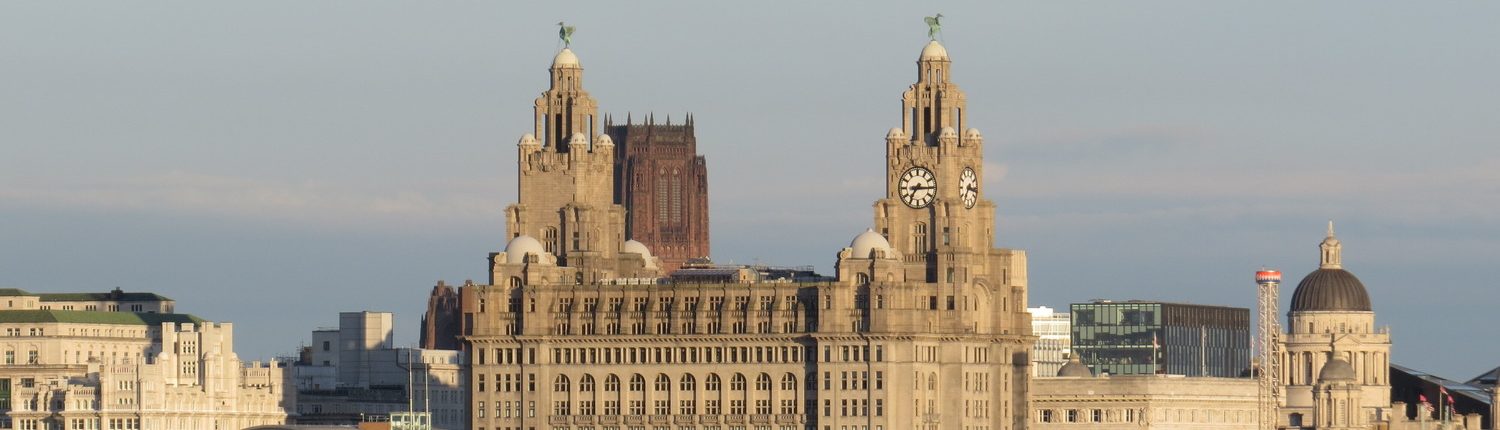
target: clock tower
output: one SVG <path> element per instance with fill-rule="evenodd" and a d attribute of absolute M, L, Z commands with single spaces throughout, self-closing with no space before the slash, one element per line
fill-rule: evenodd
<path fill-rule="evenodd" d="M 951 81 L 951 61 L 944 47 L 938 41 L 930 41 L 923 49 L 917 62 L 917 81 L 904 92 L 902 99 L 902 126 L 891 129 L 887 135 L 886 196 L 875 203 L 874 226 L 902 256 L 902 280 L 961 286 L 983 280 L 991 284 L 1024 284 L 1024 257 L 1017 251 L 993 249 L 994 203 L 983 196 L 983 139 L 979 131 L 968 127 L 965 95 L 958 85 Z M 1017 260 L 1020 264 L 1005 264 L 1010 260 Z"/>

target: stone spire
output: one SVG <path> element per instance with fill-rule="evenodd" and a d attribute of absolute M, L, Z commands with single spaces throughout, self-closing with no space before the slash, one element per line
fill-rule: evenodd
<path fill-rule="evenodd" d="M 1320 245 L 1321 252 L 1320 269 L 1341 269 L 1341 242 L 1335 237 L 1333 220 L 1330 220 L 1328 224 L 1327 235 Z"/>

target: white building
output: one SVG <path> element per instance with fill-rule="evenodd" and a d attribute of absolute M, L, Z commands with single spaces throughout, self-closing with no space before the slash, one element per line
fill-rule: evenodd
<path fill-rule="evenodd" d="M 1041 376 L 1048 377 L 1056 375 L 1067 360 L 1067 355 L 1071 353 L 1071 328 L 1070 317 L 1067 312 L 1059 312 L 1049 307 L 1027 308 L 1032 317 L 1032 333 L 1038 338 L 1033 348 L 1031 356 L 1033 377 Z"/>
<path fill-rule="evenodd" d="M 230 429 L 285 423 L 284 405 L 291 400 L 282 390 L 283 370 L 274 364 L 245 366 L 234 353 L 232 324 L 208 322 L 191 315 L 170 313 L 173 301 L 154 294 L 114 292 L 99 294 L 35 294 L 13 289 L 0 290 L 0 328 L 5 334 L 0 340 L 0 428 L 37 429 Z"/>

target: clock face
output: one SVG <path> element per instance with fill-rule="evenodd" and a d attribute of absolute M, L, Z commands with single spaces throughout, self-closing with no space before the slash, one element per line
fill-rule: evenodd
<path fill-rule="evenodd" d="M 965 208 L 972 208 L 977 202 L 979 184 L 976 173 L 970 168 L 966 167 L 959 178 L 959 194 L 964 204 Z"/>
<path fill-rule="evenodd" d="M 924 208 L 932 203 L 936 195 L 936 178 L 930 170 L 922 167 L 913 167 L 905 172 L 901 177 L 898 183 L 900 197 L 905 204 L 913 208 Z"/>

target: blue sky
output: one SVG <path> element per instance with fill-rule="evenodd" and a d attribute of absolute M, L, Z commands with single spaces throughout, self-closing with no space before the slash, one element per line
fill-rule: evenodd
<path fill-rule="evenodd" d="M 6 3 L 0 14 L 0 286 L 39 291 L 149 290 L 177 298 L 181 310 L 235 323 L 242 357 L 261 358 L 293 351 L 315 327 L 335 325 L 337 311 L 397 311 L 398 343 L 415 343 L 419 314 L 435 281 L 483 280 L 486 254 L 504 247 L 503 207 L 515 199 L 514 141 L 530 129 L 532 99 L 544 89 L 559 19 L 578 26 L 573 45 L 586 70 L 585 84 L 607 114 L 695 115 L 700 150 L 708 159 L 714 258 L 721 261 L 816 265 L 827 273 L 838 250 L 871 223 L 870 204 L 882 194 L 883 133 L 899 122 L 899 95 L 911 81 L 926 29 L 920 17 L 942 11 L 954 78 L 968 94 L 971 123 L 986 135 L 986 196 L 998 203 L 998 243 L 1030 251 L 1031 304 L 1057 307 L 1094 298 L 1171 300 L 1253 307 L 1252 271 L 1265 264 L 1286 271 L 1289 285 L 1314 268 L 1326 219 L 1337 219 L 1347 267 L 1369 287 L 1380 324 L 1392 326 L 1396 362 L 1462 380 L 1498 364 L 1500 344 L 1485 341 L 1500 318 L 1493 272 L 1500 246 L 1500 51 L 1495 2 L 1054 2 L 734 4 L 701 3 L 303 2 Z"/>

